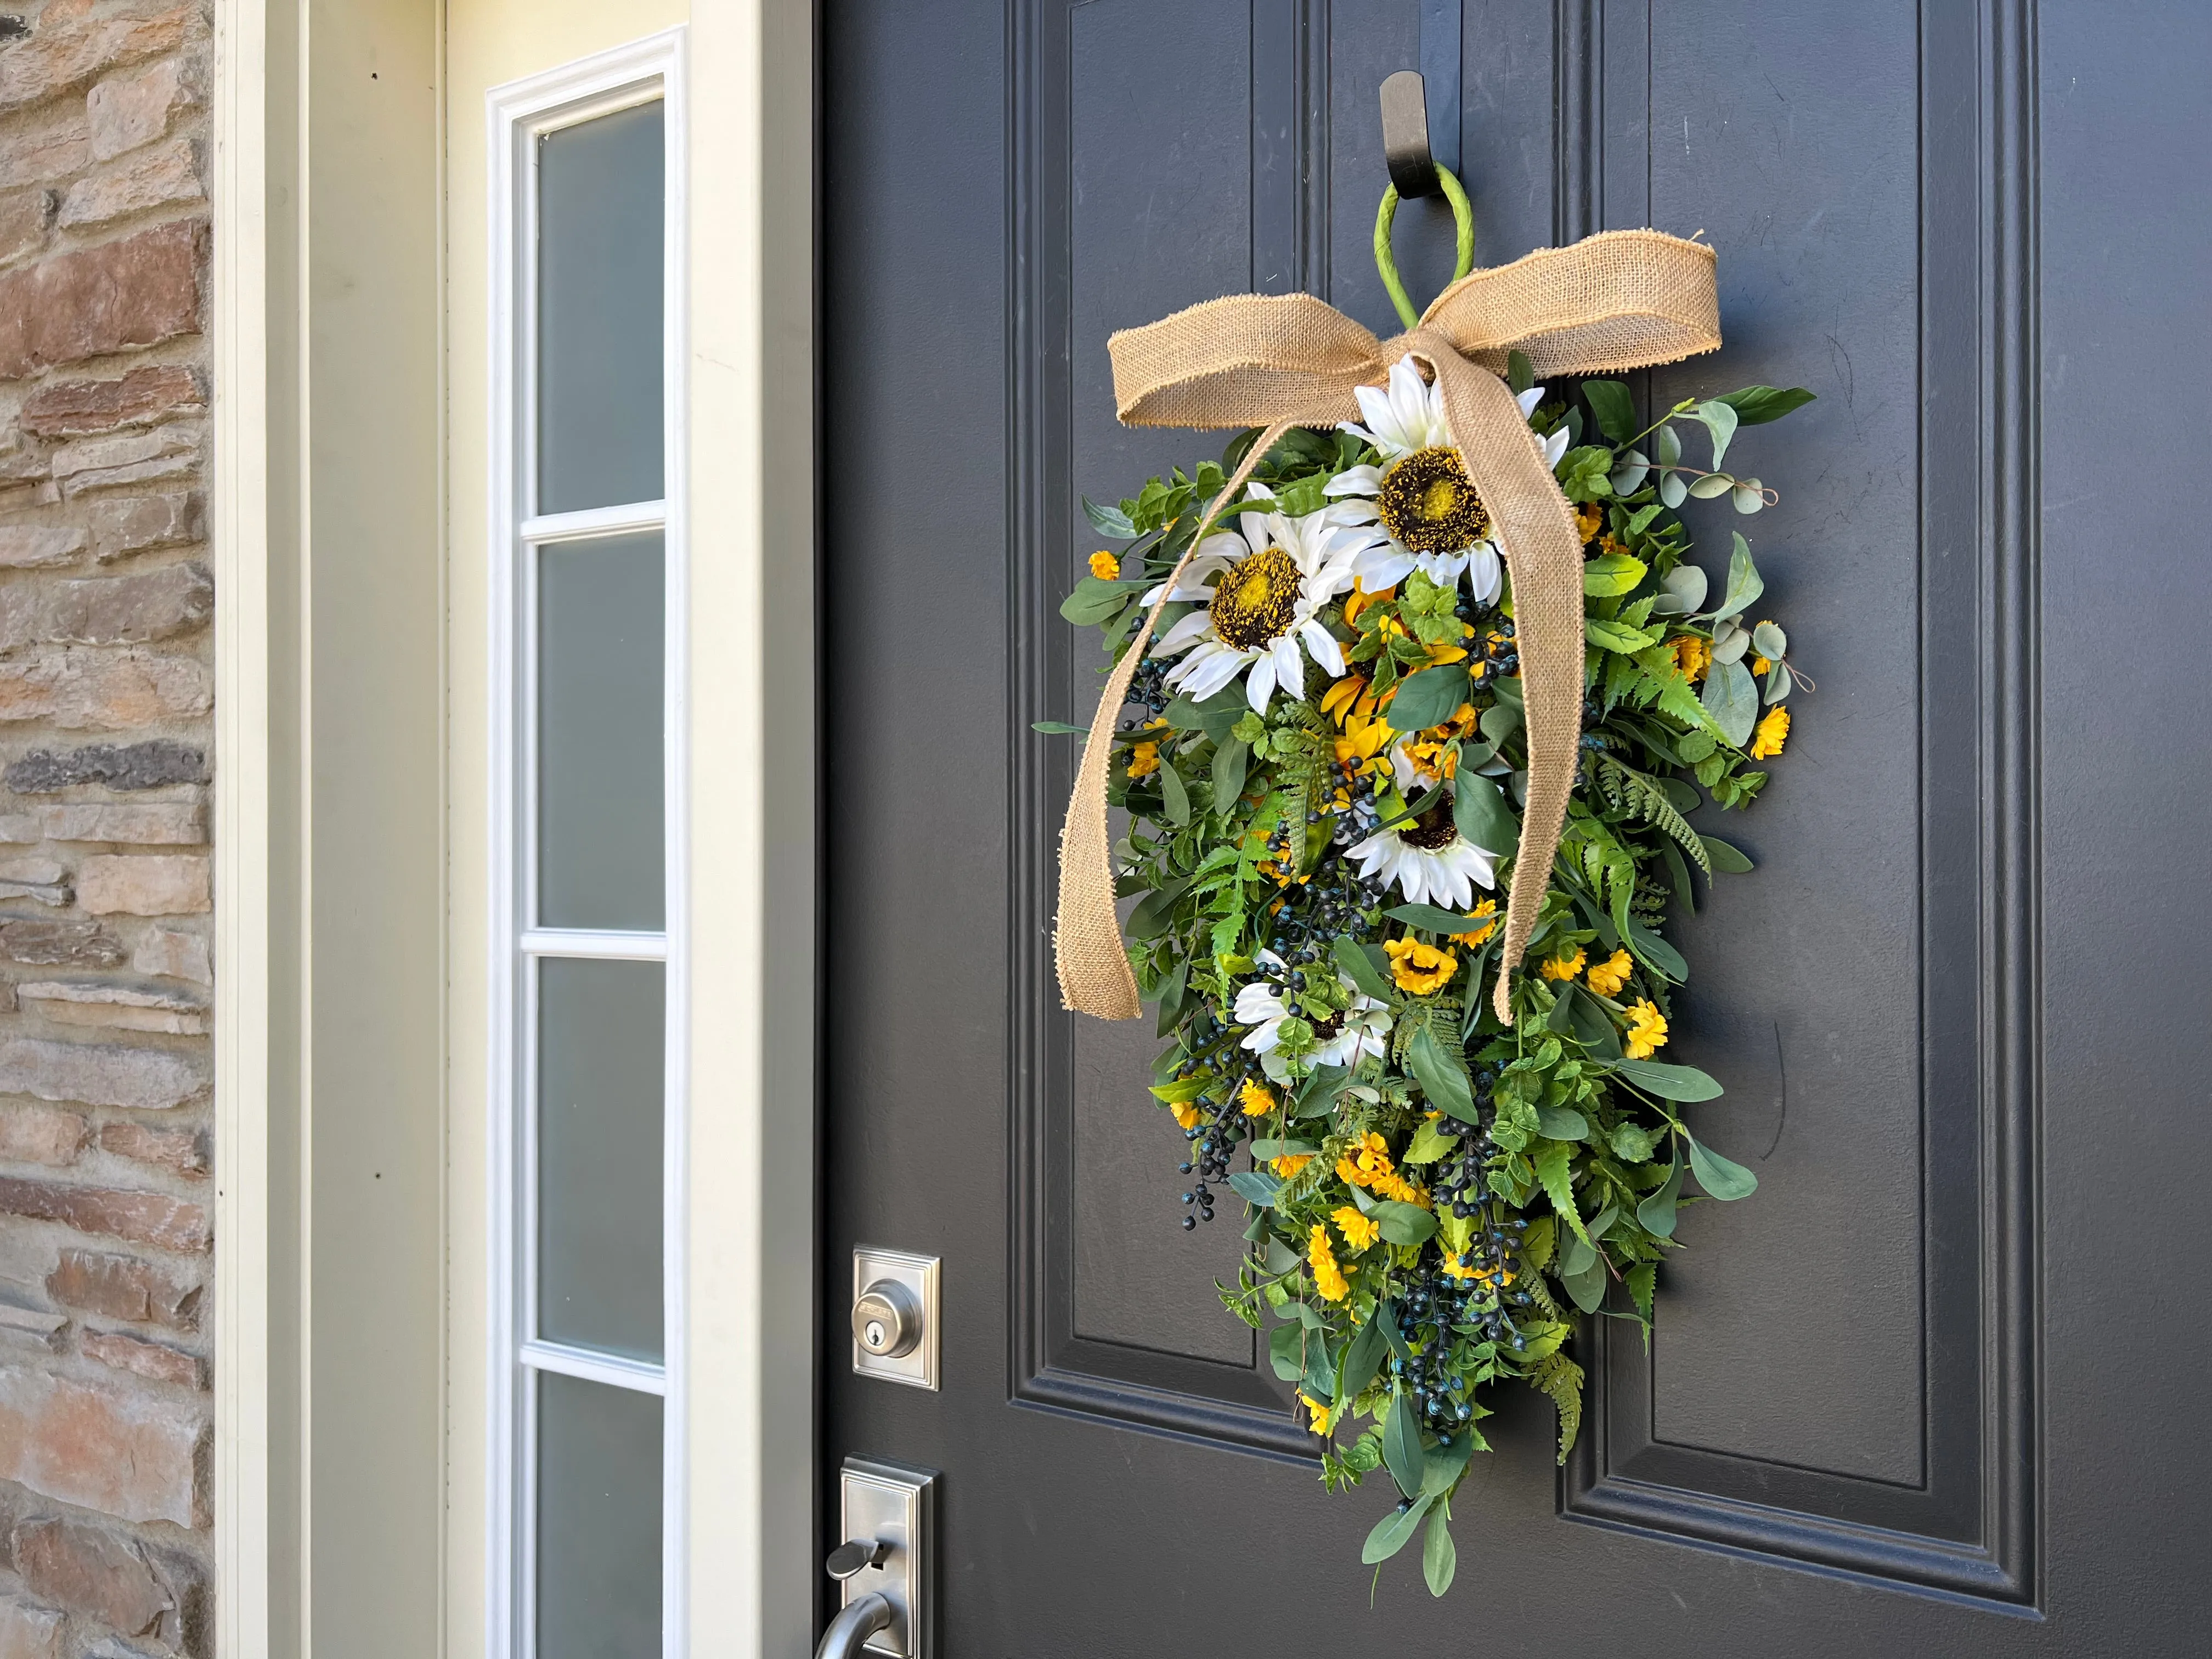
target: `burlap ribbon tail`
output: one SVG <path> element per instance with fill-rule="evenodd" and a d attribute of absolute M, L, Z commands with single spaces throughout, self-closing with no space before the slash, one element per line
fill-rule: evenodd
<path fill-rule="evenodd" d="M 1474 271 L 1440 294 L 1413 330 L 1388 342 L 1310 295 L 1228 296 L 1110 338 L 1119 417 L 1127 425 L 1266 428 L 1209 509 L 1174 573 L 1178 575 L 1273 442 L 1291 426 L 1332 428 L 1360 419 L 1354 387 L 1383 383 L 1392 365 L 1408 353 L 1434 378 L 1452 441 L 1490 518 L 1510 575 L 1527 724 L 1528 781 L 1493 1005 L 1501 1020 L 1511 1023 L 1508 986 L 1539 915 L 1578 764 L 1584 657 L 1582 545 L 1571 510 L 1501 374 L 1513 349 L 1525 353 L 1537 375 L 1620 372 L 1678 360 L 1720 345 L 1712 248 L 1651 230 L 1606 232 L 1564 249 L 1540 250 L 1504 266 Z M 1055 953 L 1063 999 L 1067 1006 L 1109 1020 L 1137 1018 L 1141 1006 L 1118 925 L 1107 822 L 1107 771 L 1114 731 L 1165 599 L 1157 601 L 1109 678 L 1092 721 L 1063 827 Z"/>

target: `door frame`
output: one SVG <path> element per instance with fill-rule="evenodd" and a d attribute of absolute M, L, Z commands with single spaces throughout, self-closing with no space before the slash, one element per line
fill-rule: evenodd
<path fill-rule="evenodd" d="M 483 1398 L 449 1338 L 447 1276 L 417 1273 L 373 1306 L 334 1304 L 326 1275 L 386 1251 L 388 1213 L 366 1209 L 330 1150 L 378 1111 L 408 1132 L 392 1182 L 419 1195 L 441 1264 L 456 1245 L 457 1170 L 483 1154 L 456 1140 L 452 1056 L 482 1044 L 448 1022 L 410 1050 L 418 1088 L 375 1099 L 314 1047 L 317 1009 L 368 1008 L 460 973 L 442 937 L 414 938 L 407 924 L 430 905 L 454 933 L 484 922 L 457 902 L 456 873 L 482 849 L 462 840 L 446 763 L 459 685 L 445 568 L 483 532 L 451 517 L 441 459 L 459 380 L 406 404 L 398 439 L 374 428 L 391 406 L 343 396 L 342 377 L 379 357 L 443 372 L 449 234 L 439 181 L 450 133 L 423 118 L 419 91 L 445 99 L 447 0 L 217 0 L 210 316 L 214 364 L 213 557 L 216 570 L 216 1327 L 215 1486 L 217 1645 L 230 1653 L 423 1651 L 411 1634 L 430 1607 L 441 1653 L 482 1653 L 482 1550 Z M 815 683 L 815 19 L 812 7 L 763 0 L 693 0 L 688 25 L 689 125 L 689 672 L 690 983 L 686 1321 L 687 1571 L 716 1599 L 699 1648 L 745 1658 L 805 1650 L 816 1614 L 816 833 L 814 793 L 768 782 L 815 775 L 813 722 L 770 718 Z M 434 752 L 361 743 L 362 710 L 422 679 L 420 662 L 315 650 L 318 595 L 368 592 L 437 653 Z M 313 900 L 362 875 L 359 799 L 368 789 L 416 808 L 368 872 L 410 902 L 342 940 Z M 431 514 L 425 558 L 380 566 L 340 509 L 366 498 Z M 347 1448 L 343 1427 L 378 1401 L 428 1402 L 442 1430 Z M 393 317 L 365 338 L 357 309 L 362 292 L 396 295 Z M 350 286 L 316 280 L 342 251 Z M 374 93 L 358 71 L 364 54 L 386 71 Z M 342 759 L 359 787 L 326 785 Z"/>

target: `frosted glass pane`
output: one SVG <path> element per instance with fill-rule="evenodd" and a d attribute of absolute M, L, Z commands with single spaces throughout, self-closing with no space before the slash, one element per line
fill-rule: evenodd
<path fill-rule="evenodd" d="M 659 1397 L 544 1372 L 538 1377 L 537 1659 L 641 1659 L 661 1652 L 662 1402 Z"/>
<path fill-rule="evenodd" d="M 538 1326 L 541 1335 L 556 1342 L 656 1361 L 662 1352 L 664 969 L 658 963 L 544 959 L 539 964 Z"/>
<path fill-rule="evenodd" d="M 538 512 L 550 513 L 658 499 L 664 495 L 662 374 L 664 140 L 662 105 L 657 101 L 561 129 L 538 141 Z"/>
<path fill-rule="evenodd" d="M 663 705 L 664 578 L 661 536 L 650 533 L 544 547 L 538 552 L 538 922 L 548 927 L 659 931 L 664 927 Z"/>

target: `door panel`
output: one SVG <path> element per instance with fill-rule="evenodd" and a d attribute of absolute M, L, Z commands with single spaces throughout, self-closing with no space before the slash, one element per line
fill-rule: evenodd
<path fill-rule="evenodd" d="M 1019 0 L 912 14 L 855 1 L 827 8 L 824 246 L 829 294 L 824 594 L 843 642 L 829 678 L 826 1283 L 860 1241 L 945 1256 L 945 1392 L 890 1389 L 850 1376 L 838 1300 L 825 1307 L 825 1452 L 905 1458 L 943 1468 L 947 1651 L 1085 1654 L 1315 1651 L 1373 1633 L 1456 1644 L 1516 1607 L 1556 1609 L 1545 1645 L 1634 1638 L 1647 1653 L 1984 1653 L 2073 1651 L 2057 1626 L 2176 1652 L 2183 1594 L 2107 1601 L 2092 1565 L 2148 1547 L 2154 1522 L 2112 1498 L 2055 1508 L 2051 1425 L 2094 1410 L 2034 1391 L 2036 1376 L 2121 1339 L 2039 1315 L 2049 1264 L 2127 1215 L 2120 1193 L 2084 1188 L 2050 1235 L 2042 1087 L 2045 781 L 2128 732 L 2047 720 L 2040 587 L 2039 262 L 2081 230 L 2039 180 L 2036 13 L 2020 0 L 1837 8 L 1812 0 L 1473 0 L 1462 9 L 1463 156 L 1484 264 L 1612 225 L 1699 231 L 1720 248 L 1724 352 L 1638 378 L 1652 405 L 1753 381 L 1812 386 L 1821 400 L 1738 449 L 1784 496 L 1760 518 L 1692 517 L 1709 568 L 1744 527 L 1819 691 L 1758 810 L 1716 824 L 1760 865 L 1677 931 L 1697 977 L 1678 1002 L 1677 1047 L 1729 1085 L 1706 1117 L 1714 1143 L 1760 1172 L 1755 1200 L 1687 1213 L 1650 1347 L 1604 1323 L 1578 1339 L 1593 1375 L 1581 1446 L 1554 1471 L 1549 1408 L 1510 1395 L 1453 1516 L 1468 1572 L 1440 1607 L 1395 1562 L 1372 1615 L 1358 1547 L 1384 1498 L 1326 1498 L 1279 1385 L 1212 1290 L 1236 1266 L 1235 1216 L 1182 1233 L 1179 1133 L 1146 1097 L 1151 1020 L 1110 1027 L 1064 1013 L 1051 979 L 1052 860 L 1074 753 L 1029 722 L 1087 718 L 1103 659 L 1055 614 L 1096 541 L 1079 507 L 1218 452 L 1227 434 L 1127 431 L 1115 423 L 1105 336 L 1224 292 L 1311 289 L 1386 333 L 1393 323 L 1367 246 L 1382 175 L 1376 86 L 1419 55 L 1421 3 Z M 1438 203 L 1400 214 L 1399 258 L 1418 296 L 1449 275 L 1450 221 Z M 2191 1076 L 2176 1038 L 2141 1058 L 2168 1086 Z M 2069 631 L 2116 603 L 2073 583 Z M 2182 672 L 2135 661 L 2153 693 L 2181 695 Z M 2193 1171 L 2212 1168 L 2201 1137 L 2175 1145 Z M 2179 261 L 2203 310 L 2205 263 Z M 2194 1436 L 2178 1415 L 2142 1437 Z"/>

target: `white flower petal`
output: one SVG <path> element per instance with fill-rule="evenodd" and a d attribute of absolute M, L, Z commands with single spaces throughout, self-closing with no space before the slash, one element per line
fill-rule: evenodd
<path fill-rule="evenodd" d="M 1357 556 L 1352 568 L 1363 588 L 1375 593 L 1401 580 L 1414 567 L 1413 556 L 1393 542 L 1383 541 L 1368 548 Z"/>
<path fill-rule="evenodd" d="M 1502 588 L 1502 565 L 1498 549 L 1494 542 L 1486 539 L 1478 543 L 1470 550 L 1468 569 L 1470 589 L 1477 600 L 1487 604 L 1496 600 Z"/>
<path fill-rule="evenodd" d="M 1272 653 L 1264 653 L 1259 655 L 1251 670 L 1247 684 L 1247 701 L 1255 713 L 1265 715 L 1276 685 L 1276 665 Z"/>
<path fill-rule="evenodd" d="M 1542 441 L 1547 468 L 1555 469 L 1568 447 L 1569 435 L 1565 426 L 1561 426 Z"/>
<path fill-rule="evenodd" d="M 1524 420 L 1533 415 L 1541 400 L 1546 388 L 1538 385 L 1519 394 L 1515 400 Z"/>
<path fill-rule="evenodd" d="M 1210 625 L 1210 615 L 1203 610 L 1187 614 L 1152 645 L 1152 651 L 1153 654 L 1174 654 L 1188 648 L 1196 642 Z"/>
<path fill-rule="evenodd" d="M 1332 478 L 1325 487 L 1325 495 L 1334 497 L 1350 495 L 1373 495 L 1379 490 L 1381 479 L 1380 471 L 1371 465 L 1363 464 L 1347 469 Z"/>
<path fill-rule="evenodd" d="M 1334 678 L 1342 678 L 1346 671 L 1340 644 L 1328 629 L 1316 622 L 1308 622 L 1301 631 L 1309 652 L 1316 664 Z"/>

